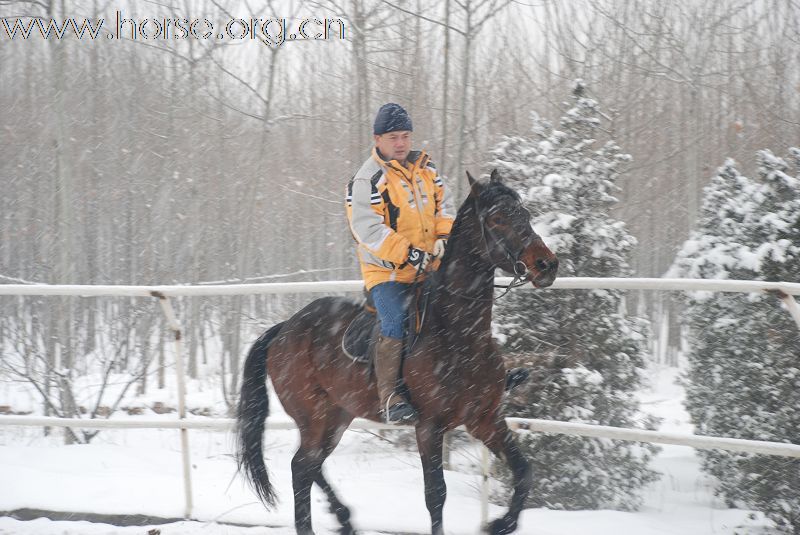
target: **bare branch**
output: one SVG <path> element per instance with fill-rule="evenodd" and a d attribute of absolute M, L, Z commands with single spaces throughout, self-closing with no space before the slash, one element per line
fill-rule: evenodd
<path fill-rule="evenodd" d="M 382 0 L 385 4 L 397 10 L 402 12 L 449 29 L 463 36 L 466 36 L 466 32 L 450 25 L 446 25 L 442 22 L 425 16 L 415 12 L 411 11 L 392 3 L 387 0 Z"/>

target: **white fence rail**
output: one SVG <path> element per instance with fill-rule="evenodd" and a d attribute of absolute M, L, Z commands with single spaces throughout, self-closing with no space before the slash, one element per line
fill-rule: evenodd
<path fill-rule="evenodd" d="M 175 359 L 178 388 L 178 418 L 170 420 L 154 419 L 108 420 L 18 416 L 0 416 L 0 425 L 45 427 L 102 428 L 141 428 L 180 429 L 185 499 L 185 518 L 191 518 L 192 507 L 188 429 L 230 429 L 234 421 L 229 419 L 187 419 L 185 408 L 185 385 L 183 371 L 182 330 L 168 298 L 180 296 L 206 296 L 350 292 L 359 292 L 364 284 L 359 280 L 325 282 L 302 282 L 195 286 L 49 285 L 0 285 L 0 295 L 72 296 L 89 297 L 104 296 L 157 297 L 175 337 Z M 684 445 L 702 449 L 720 449 L 800 458 L 800 445 L 621 428 L 544 420 L 508 418 L 509 425 L 512 429 L 644 442 Z M 558 278 L 550 289 L 599 289 L 770 293 L 780 298 L 800 329 L 800 308 L 793 296 L 800 295 L 800 283 L 688 279 L 628 278 L 575 278 Z M 483 454 L 482 518 L 485 523 L 488 504 L 488 455 Z M 398 429 L 394 427 L 358 419 L 351 424 L 350 429 Z M 268 420 L 268 426 L 273 429 L 290 429 L 295 427 L 291 421 Z M 508 284 L 511 278 L 497 278 L 497 284 Z"/>
<path fill-rule="evenodd" d="M 630 441 L 689 446 L 699 449 L 715 449 L 800 458 L 800 445 L 761 441 L 634 429 L 537 419 L 507 418 L 508 426 L 516 431 L 528 431 Z M 10 426 L 51 427 L 63 427 L 87 429 L 189 429 L 230 431 L 235 424 L 235 420 L 216 418 L 192 419 L 155 419 L 149 418 L 119 419 L 85 419 L 27 416 L 3 416 L 0 423 Z M 351 423 L 349 430 L 381 430 L 414 429 L 409 426 L 388 425 L 358 418 Z M 292 420 L 271 418 L 267 420 L 267 429 L 287 430 L 296 429 L 296 425 Z"/>
<path fill-rule="evenodd" d="M 149 286 L 14 284 L 0 285 L 0 295 L 67 295 L 88 297 L 93 296 L 129 296 L 152 297 L 162 295 L 166 297 L 181 296 L 208 296 L 344 292 L 359 292 L 363 287 L 363 281 L 359 280 L 325 281 L 214 285 L 165 285 Z M 701 291 L 713 291 L 755 293 L 779 291 L 791 295 L 800 295 L 800 283 L 729 280 L 666 278 L 607 278 L 565 277 L 556 279 L 550 288 L 535 291 L 549 291 L 553 289 L 611 289 L 634 290 Z M 495 283 L 506 284 L 511 281 L 511 277 L 498 277 Z"/>

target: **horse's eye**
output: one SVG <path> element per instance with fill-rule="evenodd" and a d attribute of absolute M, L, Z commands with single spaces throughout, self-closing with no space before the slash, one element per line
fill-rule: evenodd
<path fill-rule="evenodd" d="M 488 222 L 492 224 L 493 225 L 502 225 L 505 223 L 504 218 L 500 214 L 494 213 L 495 214 L 491 214 L 488 218 Z"/>
<path fill-rule="evenodd" d="M 514 212 L 515 217 L 517 217 L 530 220 L 530 214 L 525 208 L 521 207 L 518 207 Z"/>

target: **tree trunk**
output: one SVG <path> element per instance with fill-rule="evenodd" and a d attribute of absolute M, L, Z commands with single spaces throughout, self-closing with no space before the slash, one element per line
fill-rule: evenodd
<path fill-rule="evenodd" d="M 455 189 L 455 202 L 458 204 L 465 195 L 464 185 L 466 181 L 462 176 L 463 170 L 466 140 L 466 122 L 468 91 L 468 86 L 470 78 L 471 51 L 472 41 L 472 29 L 471 25 L 472 19 L 471 0 L 465 0 L 465 13 L 466 19 L 464 41 L 464 46 L 462 58 L 462 82 L 460 100 L 460 115 L 458 133 L 458 148 L 456 166 L 456 175 L 454 179 Z"/>
<path fill-rule="evenodd" d="M 450 22 L 450 4 L 451 0 L 446 0 L 445 5 L 443 59 L 444 59 L 443 74 L 443 81 L 441 89 L 441 101 L 442 105 L 440 122 L 442 131 L 441 138 L 442 139 L 440 153 L 438 156 L 440 163 L 440 174 L 446 175 L 447 155 L 448 115 L 448 96 L 450 59 L 449 55 L 450 49 L 450 32 L 449 28 Z"/>

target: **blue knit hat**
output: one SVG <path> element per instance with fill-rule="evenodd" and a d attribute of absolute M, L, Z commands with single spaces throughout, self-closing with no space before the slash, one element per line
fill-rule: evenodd
<path fill-rule="evenodd" d="M 381 106 L 375 118 L 373 132 L 376 135 L 381 135 L 388 132 L 399 131 L 412 131 L 412 121 L 405 109 L 397 103 L 388 103 Z"/>

